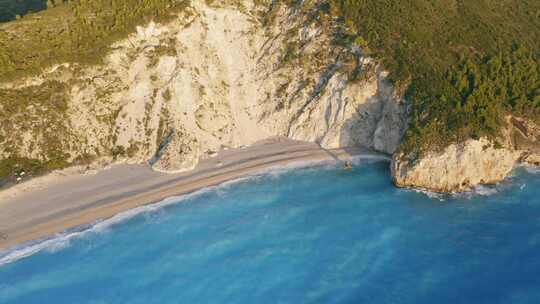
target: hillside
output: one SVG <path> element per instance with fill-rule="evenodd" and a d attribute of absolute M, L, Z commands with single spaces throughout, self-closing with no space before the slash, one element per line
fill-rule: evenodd
<path fill-rule="evenodd" d="M 540 2 L 533 0 L 508 1 L 490 0 L 469 1 L 465 0 L 443 0 L 439 1 L 419 0 L 349 1 L 332 1 L 334 10 L 353 28 L 351 40 L 367 48 L 369 54 L 381 60 L 386 68 L 390 70 L 394 81 L 406 89 L 406 98 L 413 103 L 412 121 L 402 148 L 406 151 L 443 148 L 450 144 L 484 136 L 497 137 L 500 133 L 504 115 L 513 114 L 540 122 Z"/>
<path fill-rule="evenodd" d="M 155 170 L 172 172 L 193 168 L 201 158 L 206 158 L 227 147 L 241 147 L 272 136 L 279 136 L 319 143 L 326 148 L 361 145 L 392 153 L 399 143 L 406 124 L 406 106 L 394 93 L 385 73 L 351 46 L 333 43 L 342 30 L 337 19 L 324 14 L 315 2 L 296 9 L 283 4 L 273 6 L 268 3 L 245 1 L 223 1 L 212 3 L 204 1 L 179 1 L 175 9 L 166 9 L 165 1 L 144 2 L 148 9 L 133 13 L 130 7 L 107 1 L 101 3 L 80 1 L 44 11 L 4 25 L 4 34 L 19 46 L 1 49 L 8 67 L 1 76 L 10 81 L 0 82 L 1 115 L 0 175 L 10 178 L 23 171 L 29 176 L 68 166 L 103 164 L 118 161 L 151 163 Z M 97 11 L 104 21 L 111 10 L 123 12 L 113 15 L 116 21 L 95 29 L 94 13 L 77 14 L 80 5 Z M 33 31 L 27 39 L 15 40 L 24 31 Z M 76 40 L 94 35 L 101 39 Z M 134 23 L 140 17 L 153 21 Z"/>
<path fill-rule="evenodd" d="M 395 154 L 396 167 L 405 168 L 457 145 L 460 152 L 470 140 L 482 141 L 483 148 L 501 152 L 506 160 L 503 172 L 489 175 L 505 175 L 515 161 L 536 153 L 535 124 L 540 123 L 540 2 L 532 0 L 509 1 L 409 0 L 369 0 L 255 1 L 81 0 L 62 4 L 0 25 L 0 157 L 0 176 L 7 177 L 24 170 L 37 174 L 76 164 L 88 164 L 104 158 L 140 161 L 167 159 L 167 163 L 189 167 L 221 147 L 245 145 L 263 137 L 276 135 L 317 142 L 325 146 L 361 145 Z M 523 137 L 521 149 L 516 145 L 515 130 Z M 478 182 L 492 179 L 479 176 Z"/>

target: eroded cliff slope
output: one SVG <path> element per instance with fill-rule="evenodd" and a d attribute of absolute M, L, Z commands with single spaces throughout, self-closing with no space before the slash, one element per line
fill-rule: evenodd
<path fill-rule="evenodd" d="M 199 161 L 229 147 L 241 147 L 269 137 L 280 136 L 317 143 L 326 148 L 362 146 L 394 155 L 392 173 L 396 186 L 417 187 L 438 191 L 461 191 L 482 183 L 494 183 L 506 177 L 515 165 L 524 162 L 537 165 L 540 161 L 538 127 L 533 121 L 512 116 L 507 119 L 505 131 L 499 136 L 444 143 L 444 134 L 452 134 L 450 124 L 438 118 L 450 117 L 447 112 L 429 108 L 416 117 L 414 129 L 423 131 L 426 146 L 398 150 L 410 119 L 411 106 L 403 97 L 406 81 L 401 81 L 401 90 L 394 89 L 389 75 L 379 63 L 368 56 L 366 43 L 349 24 L 351 20 L 330 12 L 332 2 L 315 0 L 294 4 L 275 1 L 184 1 L 175 17 L 139 26 L 136 32 L 110 46 L 103 63 L 90 65 L 74 62 L 54 65 L 41 74 L 0 83 L 0 178 L 13 180 L 21 170 L 31 174 L 74 165 L 98 167 L 115 162 L 150 163 L 156 171 L 179 172 L 192 169 Z M 437 146 L 442 148 L 430 148 L 430 137 L 441 139 Z M 475 130 L 461 121 L 462 130 Z M 482 115 L 489 111 L 470 106 Z M 475 88 L 474 82 L 463 88 Z M 420 123 L 426 116 L 429 123 Z M 465 74 L 464 79 L 475 82 Z"/>
<path fill-rule="evenodd" d="M 395 93 L 385 73 L 370 59 L 363 56 L 361 49 L 337 43 L 335 38 L 346 29 L 329 15 L 320 14 L 316 4 L 299 9 L 286 5 L 256 5 L 251 2 L 210 4 L 206 1 L 193 1 L 174 20 L 165 24 L 152 23 L 138 28 L 136 33 L 114 45 L 103 65 L 88 67 L 71 64 L 57 65 L 42 75 L 1 84 L 3 98 L 9 101 L 2 104 L 4 116 L 0 131 L 0 156 L 5 159 L 30 159 L 59 166 L 111 161 L 150 162 L 158 171 L 177 172 L 193 168 L 201 158 L 207 157 L 224 148 L 248 145 L 267 137 L 280 136 L 320 143 L 323 147 L 330 148 L 362 145 L 389 153 L 395 152 L 407 124 L 407 106 Z"/>
<path fill-rule="evenodd" d="M 480 184 L 493 184 L 505 179 L 518 164 L 525 164 L 535 166 L 540 166 L 540 128 L 531 121 L 514 117 L 507 117 L 503 134 L 497 139 L 482 138 L 478 139 L 470 139 L 463 143 L 450 145 L 442 151 L 428 151 L 424 155 L 416 157 L 402 153 L 396 153 L 393 158 L 392 165 L 393 178 L 396 185 L 403 187 L 417 187 L 440 192 L 454 192 L 465 191 Z"/>

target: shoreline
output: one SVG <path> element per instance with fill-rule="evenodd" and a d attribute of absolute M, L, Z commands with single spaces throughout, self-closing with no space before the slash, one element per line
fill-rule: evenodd
<path fill-rule="evenodd" d="M 208 187 L 216 186 L 245 177 L 262 173 L 271 169 L 289 165 L 296 167 L 308 166 L 313 163 L 329 161 L 343 161 L 360 156 L 383 159 L 389 159 L 387 155 L 362 148 L 347 148 L 327 150 L 315 144 L 288 140 L 267 140 L 249 147 L 223 151 L 216 157 L 202 161 L 194 170 L 181 174 L 165 174 L 152 171 L 148 166 L 134 165 L 119 165 L 90 176 L 67 176 L 51 187 L 46 187 L 11 197 L 0 203 L 0 207 L 3 211 L 0 215 L 0 252 L 7 252 L 31 242 L 43 240 L 65 231 L 111 218 L 129 210 L 162 202 L 168 198 L 187 195 Z"/>

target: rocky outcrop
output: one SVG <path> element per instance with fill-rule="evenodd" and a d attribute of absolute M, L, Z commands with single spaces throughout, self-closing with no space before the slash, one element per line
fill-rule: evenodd
<path fill-rule="evenodd" d="M 163 144 L 163 148 L 158 152 L 155 159 L 152 163 L 152 168 L 157 171 L 164 172 L 173 172 L 177 173 L 191 170 L 195 168 L 199 161 L 200 149 L 200 145 L 197 139 L 193 137 L 187 132 L 184 130 L 173 130 L 167 137 Z"/>
<path fill-rule="evenodd" d="M 323 147 L 330 148 L 361 145 L 389 153 L 394 152 L 407 125 L 407 106 L 394 91 L 386 73 L 358 49 L 335 44 L 336 34 L 347 30 L 331 17 L 319 13 L 317 1 L 298 7 L 277 3 L 271 6 L 259 1 L 195 1 L 167 25 L 151 23 L 137 29 L 136 33 L 112 46 L 110 53 L 102 65 L 89 67 L 67 64 L 56 66 L 42 75 L 0 85 L 0 89 L 7 89 L 26 94 L 29 87 L 47 89 L 50 82 L 60 83 L 60 89 L 50 99 L 36 106 L 30 105 L 11 115 L 9 127 L 0 126 L 0 140 L 7 137 L 10 141 L 0 144 L 0 159 L 13 155 L 49 161 L 57 151 L 63 151 L 61 157 L 68 162 L 75 162 L 82 157 L 89 160 L 107 158 L 134 163 L 151 161 L 157 170 L 175 172 L 191 168 L 197 161 L 223 148 L 247 145 L 269 137 L 280 136 L 320 143 Z M 59 109 L 46 107 L 58 100 L 59 93 L 64 101 L 63 116 L 54 115 L 46 122 L 43 118 L 47 112 L 55 113 Z M 43 135 L 44 129 L 33 122 L 47 123 L 49 132 Z M 51 142 L 56 143 L 54 152 L 48 148 Z M 37 98 L 44 95 L 38 89 Z"/>
<path fill-rule="evenodd" d="M 507 120 L 512 127 L 509 134 L 510 144 L 513 149 L 520 152 L 520 157 L 519 162 L 534 166 L 540 166 L 540 126 L 528 120 L 515 117 L 511 117 Z"/>
<path fill-rule="evenodd" d="M 379 77 L 379 97 L 384 100 L 383 105 L 382 112 L 375 131 L 373 135 L 373 148 L 376 150 L 391 154 L 395 152 L 400 144 L 405 130 L 407 129 L 409 116 L 408 113 L 408 105 L 400 99 L 401 94 L 397 93 L 394 87 L 389 83 L 386 75 L 383 77 Z"/>
<path fill-rule="evenodd" d="M 377 63 L 364 55 L 361 49 L 336 43 L 337 37 L 347 31 L 344 25 L 319 10 L 320 1 L 304 2 L 293 7 L 277 1 L 212 1 L 194 0 L 176 19 L 166 24 L 151 23 L 137 28 L 137 32 L 112 46 L 102 65 L 89 67 L 76 64 L 64 64 L 53 67 L 41 75 L 0 84 L 0 97 L 11 100 L 0 104 L 0 119 L 0 160 L 15 156 L 48 162 L 77 164 L 82 161 L 104 164 L 116 161 L 135 163 L 150 162 L 154 169 L 165 172 L 177 172 L 191 169 L 201 160 L 224 148 L 244 146 L 266 138 L 277 136 L 318 143 L 325 148 L 361 146 L 392 154 L 397 150 L 408 124 L 408 105 L 389 80 L 388 75 Z M 439 152 L 428 151 L 419 159 L 403 154 L 393 155 L 392 172 L 396 186 L 417 187 L 443 192 L 462 191 L 481 183 L 494 183 L 506 177 L 517 162 L 540 165 L 539 130 L 537 124 L 512 116 L 508 121 L 510 127 L 500 139 L 501 145 L 484 138 L 450 146 Z"/>
<path fill-rule="evenodd" d="M 391 167 L 395 184 L 401 187 L 413 187 L 426 189 L 439 192 L 458 192 L 467 190 L 480 184 L 493 184 L 505 179 L 515 166 L 520 163 L 526 163 L 536 165 L 540 164 L 540 134 L 538 126 L 531 122 L 514 117 L 508 117 L 508 126 L 503 133 L 502 137 L 495 141 L 484 138 L 477 140 L 469 140 L 461 144 L 454 144 L 447 147 L 441 152 L 429 152 L 417 159 L 413 159 L 409 156 L 401 153 L 394 155 Z"/>
<path fill-rule="evenodd" d="M 476 185 L 494 183 L 502 180 L 510 173 L 514 166 L 519 153 L 503 148 L 496 149 L 491 142 L 486 139 L 470 140 L 464 143 L 451 145 L 439 153 L 430 153 L 416 160 L 409 160 L 403 155 L 395 155 L 392 164 L 392 173 L 396 185 L 403 187 L 417 187 L 439 192 L 457 192 L 467 190 Z"/>

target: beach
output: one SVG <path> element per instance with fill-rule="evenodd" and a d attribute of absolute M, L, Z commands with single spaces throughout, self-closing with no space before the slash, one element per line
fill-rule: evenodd
<path fill-rule="evenodd" d="M 146 165 L 116 165 L 92 175 L 75 174 L 62 177 L 34 188 L 21 185 L 0 192 L 0 251 L 28 242 L 46 238 L 66 230 L 109 218 L 119 213 L 138 207 L 158 202 L 170 197 L 187 194 L 201 189 L 265 171 L 275 167 L 330 161 L 344 161 L 356 156 L 363 155 L 368 157 L 387 158 L 389 156 L 361 148 L 324 149 L 316 144 L 279 138 L 275 138 L 259 142 L 249 147 L 221 151 L 217 156 L 202 161 L 194 170 L 179 174 L 166 174 L 153 171 Z"/>

